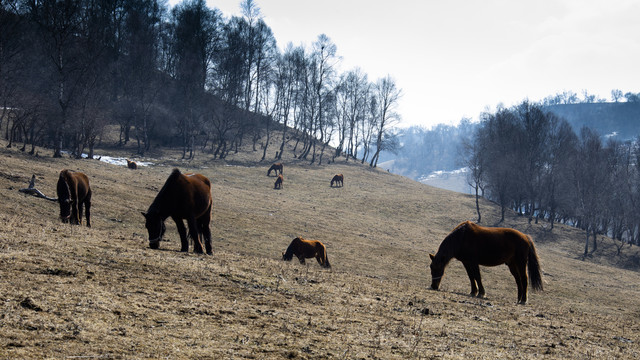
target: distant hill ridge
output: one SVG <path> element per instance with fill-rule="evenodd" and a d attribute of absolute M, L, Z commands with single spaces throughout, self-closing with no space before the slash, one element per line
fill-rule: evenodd
<path fill-rule="evenodd" d="M 624 141 L 632 139 L 636 137 L 640 134 L 640 102 L 619 102 L 617 103 L 587 103 L 545 106 L 545 108 L 556 115 L 565 119 L 571 124 L 577 134 L 583 126 L 589 127 L 595 130 L 600 134 L 604 136 L 609 136 L 616 135 L 615 139 Z"/>

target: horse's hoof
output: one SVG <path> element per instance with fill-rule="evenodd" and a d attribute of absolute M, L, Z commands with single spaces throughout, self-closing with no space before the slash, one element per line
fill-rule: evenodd
<path fill-rule="evenodd" d="M 212 256 L 213 255 L 212 251 L 207 251 L 206 254 Z"/>

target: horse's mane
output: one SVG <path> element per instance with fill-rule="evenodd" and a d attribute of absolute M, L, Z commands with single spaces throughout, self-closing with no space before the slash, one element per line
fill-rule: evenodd
<path fill-rule="evenodd" d="M 71 199 L 71 194 L 69 186 L 69 174 L 70 170 L 62 170 L 57 185 L 57 190 L 59 202 L 62 202 Z M 62 184 L 60 183 L 62 179 Z"/>
<path fill-rule="evenodd" d="M 465 228 L 470 225 L 473 225 L 473 223 L 467 220 L 461 223 L 454 228 L 451 233 L 452 234 L 461 230 L 462 229 L 463 231 L 467 229 Z"/>
<path fill-rule="evenodd" d="M 147 213 L 160 212 L 159 208 L 160 206 L 160 202 L 164 200 L 164 198 L 169 190 L 168 189 L 174 184 L 181 174 L 179 169 L 175 168 L 170 175 L 154 200 L 148 209 Z"/>
<path fill-rule="evenodd" d="M 456 226 L 445 238 L 442 242 L 438 250 L 437 254 L 447 259 L 452 258 L 455 251 L 457 245 L 455 240 L 460 239 L 468 229 L 469 225 L 470 226 L 474 224 L 469 221 L 465 221 Z"/>
<path fill-rule="evenodd" d="M 295 248 L 298 244 L 300 242 L 294 241 L 293 240 L 287 248 L 284 255 L 287 258 L 291 258 L 293 255 Z"/>

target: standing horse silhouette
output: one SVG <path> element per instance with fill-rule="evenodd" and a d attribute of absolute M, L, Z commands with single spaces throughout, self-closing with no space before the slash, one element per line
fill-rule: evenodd
<path fill-rule="evenodd" d="M 280 176 L 279 174 L 274 184 L 274 189 L 282 189 L 283 183 L 283 175 L 281 174 Z"/>
<path fill-rule="evenodd" d="M 207 254 L 212 255 L 210 223 L 212 208 L 211 184 L 208 178 L 200 174 L 182 174 L 175 168 L 146 212 L 142 212 L 146 220 L 145 225 L 148 231 L 150 248 L 157 249 L 166 230 L 164 222 L 168 217 L 172 218 L 176 224 L 181 241 L 181 252 L 188 252 L 189 244 L 183 219 L 186 219 L 190 237 L 194 241 L 194 253 L 203 253 L 203 241 Z"/>
<path fill-rule="evenodd" d="M 127 167 L 130 169 L 134 169 L 133 170 L 137 169 L 137 165 L 136 162 L 132 161 L 131 161 L 128 159 L 126 159 L 127 163 Z"/>
<path fill-rule="evenodd" d="M 63 222 L 80 225 L 82 221 L 83 204 L 86 209 L 86 223 L 87 227 L 91 227 L 90 217 L 91 199 L 92 192 L 91 191 L 88 177 L 83 173 L 65 169 L 60 172 L 59 179 L 57 183 L 57 193 L 60 210 L 60 217 Z"/>
<path fill-rule="evenodd" d="M 506 228 L 487 228 L 467 221 L 460 224 L 442 241 L 436 255 L 429 254 L 431 261 L 432 289 L 437 290 L 443 276 L 445 268 L 451 259 L 455 258 L 462 262 L 470 279 L 471 287 L 471 296 L 484 297 L 485 293 L 481 280 L 479 265 L 488 266 L 507 265 L 516 281 L 518 292 L 518 304 L 526 304 L 527 298 L 527 268 L 528 266 L 529 279 L 534 290 L 543 290 L 541 270 L 538 258 L 534 244 L 530 237 L 514 229 Z"/>
<path fill-rule="evenodd" d="M 333 187 L 335 181 L 336 186 L 343 186 L 343 181 L 344 177 L 343 174 L 338 174 L 334 176 L 331 181 L 331 185 L 329 186 Z"/>
<path fill-rule="evenodd" d="M 278 176 L 278 170 L 281 176 L 283 173 L 283 167 L 284 167 L 282 163 L 275 163 L 268 169 L 267 176 L 270 176 L 271 171 L 275 171 L 275 175 Z"/>
<path fill-rule="evenodd" d="M 315 258 L 322 267 L 330 268 L 331 266 L 328 260 L 326 249 L 325 245 L 316 240 L 306 240 L 299 237 L 295 237 L 290 244 L 285 252 L 282 252 L 283 260 L 287 261 L 291 261 L 294 255 L 299 259 L 300 264 L 305 264 L 305 258 Z"/>

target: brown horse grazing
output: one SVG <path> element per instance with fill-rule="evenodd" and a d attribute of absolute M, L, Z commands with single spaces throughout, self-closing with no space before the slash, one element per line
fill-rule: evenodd
<path fill-rule="evenodd" d="M 282 253 L 283 260 L 287 261 L 291 261 L 294 255 L 298 258 L 301 264 L 305 264 L 305 258 L 311 258 L 315 257 L 318 262 L 322 267 L 329 268 L 331 267 L 328 259 L 325 245 L 316 240 L 306 240 L 299 237 L 295 237 L 290 244 L 286 251 Z"/>
<path fill-rule="evenodd" d="M 152 203 L 146 213 L 142 212 L 146 220 L 145 225 L 148 231 L 150 248 L 157 249 L 165 231 L 164 221 L 170 216 L 176 224 L 181 240 L 181 251 L 188 252 L 189 245 L 183 219 L 186 219 L 190 236 L 194 243 L 194 253 L 203 253 L 203 241 L 208 255 L 212 255 L 210 223 L 212 208 L 211 184 L 208 178 L 199 174 L 182 174 L 175 168 Z"/>
<path fill-rule="evenodd" d="M 274 163 L 269 169 L 267 175 L 268 176 L 270 176 L 271 171 L 275 171 L 275 175 L 277 176 L 279 171 L 280 174 L 283 174 L 283 167 L 284 167 L 282 163 Z"/>
<path fill-rule="evenodd" d="M 86 208 L 86 221 L 87 227 L 91 227 L 90 217 L 91 199 L 91 191 L 88 177 L 83 173 L 65 169 L 60 172 L 59 179 L 57 183 L 57 194 L 60 207 L 60 217 L 63 222 L 80 225 L 82 221 L 83 204 Z"/>
<path fill-rule="evenodd" d="M 344 177 L 343 174 L 338 174 L 334 176 L 331 181 L 331 185 L 329 186 L 333 187 L 334 185 L 334 181 L 336 184 L 336 186 L 343 186 L 343 181 Z"/>
<path fill-rule="evenodd" d="M 431 261 L 432 289 L 437 290 L 444 272 L 445 268 L 451 259 L 455 258 L 462 262 L 468 274 L 471 284 L 471 296 L 484 297 L 485 291 L 481 281 L 479 265 L 488 266 L 496 266 L 505 263 L 509 268 L 517 283 L 518 295 L 518 304 L 525 304 L 527 300 L 527 265 L 528 267 L 529 279 L 534 290 L 543 290 L 541 270 L 534 244 L 530 237 L 514 229 L 506 228 L 488 228 L 466 221 L 457 226 L 442 242 L 436 255 L 429 254 Z"/>
<path fill-rule="evenodd" d="M 127 163 L 127 167 L 130 169 L 134 169 L 133 170 L 137 169 L 137 164 L 133 161 L 128 160 L 130 159 L 126 159 Z"/>
<path fill-rule="evenodd" d="M 283 183 L 283 175 L 278 175 L 278 176 L 274 184 L 274 189 L 282 189 Z"/>

